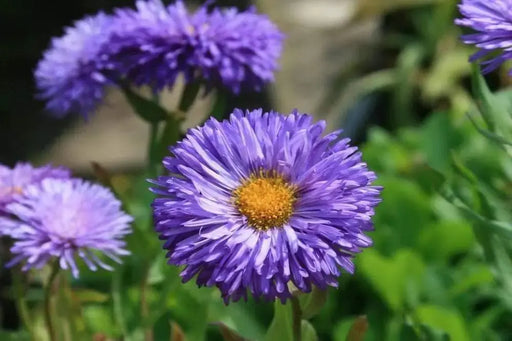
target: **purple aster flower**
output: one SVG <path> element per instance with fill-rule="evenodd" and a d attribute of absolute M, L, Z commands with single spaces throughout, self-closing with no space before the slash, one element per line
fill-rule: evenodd
<path fill-rule="evenodd" d="M 463 0 L 459 7 L 460 12 L 464 17 L 455 20 L 456 24 L 472 28 L 472 29 L 478 32 L 461 36 L 465 44 L 472 44 L 481 49 L 471 57 L 469 61 L 474 61 L 484 59 L 483 65 L 486 65 L 482 72 L 487 73 L 497 68 L 505 61 L 512 58 L 512 0 Z"/>
<path fill-rule="evenodd" d="M 376 177 L 361 160 L 361 153 L 349 144 L 349 139 L 338 139 L 338 132 L 322 136 L 326 122 L 313 123 L 311 116 L 295 112 L 286 116 L 274 112 L 264 113 L 260 110 L 245 113 L 236 109 L 228 121 L 219 122 L 212 118 L 202 127 L 190 130 L 184 139 L 171 149 L 173 156 L 165 158 L 164 163 L 170 175 L 161 177 L 152 182 L 156 185 L 152 190 L 160 196 L 153 203 L 156 229 L 168 250 L 169 263 L 185 267 L 181 275 L 184 282 L 196 275 L 198 286 L 218 286 L 226 303 L 247 297 L 248 290 L 257 298 L 285 300 L 291 295 L 287 285 L 290 281 L 303 292 L 309 292 L 314 285 L 322 289 L 337 285 L 341 268 L 350 273 L 354 272 L 353 256 L 373 243 L 364 233 L 373 229 L 371 218 L 378 203 L 381 187 L 371 186 Z"/>
<path fill-rule="evenodd" d="M 0 164 L 0 214 L 4 211 L 6 205 L 14 201 L 22 194 L 23 194 L 26 187 L 40 182 L 46 178 L 70 178 L 70 171 L 63 167 L 53 167 L 50 165 L 39 167 L 33 167 L 30 163 L 18 162 L 12 169 Z M 0 225 L 0 234 L 2 234 L 2 228 Z"/>
<path fill-rule="evenodd" d="M 235 8 L 221 10 L 216 8 L 210 12 L 203 6 L 192 14 L 188 14 L 182 0 L 165 8 L 160 0 L 138 1 L 136 4 L 136 10 L 122 9 L 117 11 L 112 38 L 107 47 L 110 67 L 126 75 L 128 79 L 138 85 L 148 85 L 159 91 L 166 86 L 172 87 L 178 75 L 182 73 L 188 82 L 200 79 L 211 85 L 221 85 L 236 93 L 242 88 L 260 89 L 262 85 L 273 80 L 282 45 L 283 35 L 267 17 L 256 13 L 254 9 L 239 13 Z"/>
<path fill-rule="evenodd" d="M 57 117 L 62 117 L 70 113 L 79 113 L 86 117 L 92 112 L 104 96 L 104 87 L 109 81 L 101 69 L 101 56 L 103 45 L 110 38 L 108 33 L 111 23 L 111 17 L 103 13 L 93 16 L 89 16 L 75 22 L 73 27 L 67 27 L 63 36 L 52 40 L 50 46 L 37 66 L 35 73 L 35 77 L 39 93 L 39 97 L 47 101 L 46 108 Z"/>
<path fill-rule="evenodd" d="M 130 232 L 130 223 L 133 219 L 121 210 L 121 204 L 107 188 L 78 179 L 48 179 L 43 180 L 40 184 L 30 186 L 25 189 L 23 196 L 7 206 L 6 211 L 18 219 L 10 221 L 16 232 L 11 235 L 14 241 L 11 251 L 14 256 L 8 267 L 24 261 L 23 269 L 40 268 L 46 264 L 53 258 L 57 258 L 61 269 L 71 269 L 72 274 L 77 278 L 79 271 L 75 259 L 78 255 L 93 272 L 99 266 L 108 270 L 113 269 L 99 258 L 97 253 L 103 254 L 117 262 L 120 262 L 119 256 L 130 254 L 125 249 L 125 242 L 121 239 Z"/>

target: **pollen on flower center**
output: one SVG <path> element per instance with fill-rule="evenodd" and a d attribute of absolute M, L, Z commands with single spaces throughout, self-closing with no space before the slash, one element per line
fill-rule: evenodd
<path fill-rule="evenodd" d="M 293 209 L 296 198 L 295 188 L 279 176 L 261 174 L 257 176 L 253 176 L 233 192 L 235 204 L 239 211 L 248 219 L 249 225 L 260 230 L 267 230 L 276 227 L 280 227 L 288 221 L 293 212 Z"/>

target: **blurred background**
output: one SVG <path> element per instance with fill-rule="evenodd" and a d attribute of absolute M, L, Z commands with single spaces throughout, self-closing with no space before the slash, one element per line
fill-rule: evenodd
<path fill-rule="evenodd" d="M 330 130 L 341 128 L 363 149 L 364 158 L 379 177 L 379 184 L 384 186 L 383 202 L 378 208 L 375 220 L 376 231 L 371 234 L 376 245 L 358 256 L 355 276 L 342 275 L 339 290 L 330 289 L 326 306 L 312 321 L 321 340 L 343 340 L 356 316 L 368 315 L 369 327 L 365 340 L 506 340 L 512 338 L 512 301 L 509 295 L 512 281 L 485 260 L 483 252 L 476 242 L 472 223 L 439 195 L 440 177 L 452 167 L 453 153 L 479 177 L 493 184 L 489 195 L 508 205 L 512 197 L 508 156 L 478 134 L 465 115 L 472 110 L 469 56 L 473 51 L 458 40 L 462 30 L 452 23 L 458 15 L 455 0 L 292 0 L 220 1 L 214 3 L 245 8 L 251 4 L 270 16 L 286 34 L 287 38 L 276 82 L 262 93 L 229 98 L 229 107 L 274 109 L 284 113 L 296 108 L 326 120 Z M 121 94 L 110 90 L 104 105 L 86 122 L 79 116 L 58 120 L 44 114 L 43 103 L 36 100 L 32 72 L 51 38 L 62 34 L 62 28 L 85 15 L 133 4 L 128 0 L 47 1 L 1 0 L 0 20 L 3 36 L 0 53 L 0 162 L 11 165 L 20 159 L 66 165 L 81 175 L 91 175 L 90 162 L 97 161 L 113 172 L 126 175 L 118 183 L 128 183 L 126 179 L 143 167 L 148 132 L 146 125 L 135 116 Z M 196 290 L 193 284 L 181 285 L 176 278 L 177 270 L 164 265 L 163 252 L 150 262 L 142 256 L 148 244 L 158 250 L 158 242 L 149 228 L 130 261 L 115 276 L 114 288 L 122 280 L 127 327 L 137 341 L 141 332 L 135 324 L 140 297 L 138 277 L 143 273 L 150 278 L 148 296 L 156 340 L 169 339 L 169 320 L 176 321 L 191 339 L 218 340 L 220 335 L 210 322 L 220 320 L 250 339 L 260 340 L 272 317 L 272 304 L 251 302 L 222 306 L 215 291 Z M 110 298 L 97 297 L 83 307 L 84 328 L 94 335 L 114 338 L 121 333 L 114 313 L 106 308 Z M 109 292 L 111 273 L 87 274 L 73 285 Z M 486 77 L 493 90 L 504 87 L 511 83 L 505 68 Z M 8 299 L 4 299 L 4 328 L 14 330 L 18 322 Z M 207 96 L 197 103 L 186 123 L 189 128 L 201 121 L 201 108 L 211 100 Z M 127 190 L 135 198 L 148 187 L 143 179 L 139 179 Z M 176 96 L 170 91 L 163 99 L 171 108 Z M 144 215 L 145 208 L 133 206 Z"/>

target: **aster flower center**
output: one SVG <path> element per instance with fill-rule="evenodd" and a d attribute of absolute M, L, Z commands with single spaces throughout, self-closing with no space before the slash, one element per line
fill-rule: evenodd
<path fill-rule="evenodd" d="M 233 192 L 235 204 L 239 211 L 248 219 L 249 225 L 256 229 L 265 231 L 275 227 L 280 227 L 288 221 L 293 212 L 293 209 L 296 198 L 295 188 L 281 177 L 276 175 L 270 175 L 261 173 L 257 176 L 252 176 L 244 183 Z"/>

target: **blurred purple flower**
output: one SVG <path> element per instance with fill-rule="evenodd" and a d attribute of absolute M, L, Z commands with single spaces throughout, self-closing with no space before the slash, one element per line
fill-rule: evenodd
<path fill-rule="evenodd" d="M 484 60 L 481 64 L 485 66 L 482 72 L 487 73 L 499 67 L 505 61 L 512 58 L 512 0 L 462 0 L 459 9 L 463 17 L 455 20 L 456 24 L 472 28 L 472 29 L 478 32 L 461 36 L 464 43 L 474 45 L 480 49 L 480 50 L 470 57 L 470 61 Z"/>
<path fill-rule="evenodd" d="M 103 44 L 108 41 L 110 26 L 112 21 L 111 17 L 103 13 L 93 16 L 89 16 L 75 22 L 73 27 L 67 27 L 62 37 L 52 39 L 50 46 L 38 64 L 34 74 L 40 98 L 46 100 L 46 109 L 59 118 L 71 113 L 79 113 L 86 117 L 93 111 L 104 96 L 104 86 L 110 82 L 101 70 Z"/>
<path fill-rule="evenodd" d="M 181 275 L 186 282 L 196 275 L 198 286 L 218 286 L 226 303 L 247 297 L 248 290 L 257 298 L 286 300 L 290 295 L 288 285 L 290 281 L 303 292 L 309 292 L 314 285 L 324 290 L 328 286 L 337 286 L 341 268 L 350 273 L 354 271 L 353 256 L 373 243 L 364 233 L 373 229 L 371 218 L 380 199 L 381 188 L 371 185 L 376 177 L 361 160 L 361 153 L 349 145 L 349 139 L 339 139 L 339 131 L 322 137 L 326 122 L 313 123 L 311 116 L 295 112 L 286 116 L 274 112 L 264 113 L 260 110 L 245 113 L 237 109 L 227 121 L 219 122 L 212 118 L 202 127 L 190 130 L 185 138 L 171 149 L 172 155 L 163 161 L 170 174 L 152 181 L 156 186 L 152 190 L 160 196 L 153 203 L 156 229 L 168 250 L 169 264 L 186 266 Z"/>
<path fill-rule="evenodd" d="M 50 165 L 39 167 L 33 167 L 30 163 L 18 162 L 12 169 L 0 164 L 0 214 L 4 210 L 6 205 L 14 201 L 18 197 L 23 194 L 26 187 L 40 182 L 46 178 L 69 178 L 71 175 L 69 170 L 63 167 L 53 167 Z M 2 229 L 0 225 L 0 234 L 2 233 Z"/>
<path fill-rule="evenodd" d="M 182 72 L 188 82 L 200 79 L 212 86 L 223 86 L 238 94 L 241 88 L 246 88 L 259 90 L 264 84 L 273 80 L 282 45 L 283 35 L 267 17 L 256 13 L 254 9 L 239 13 L 235 8 L 225 9 L 214 8 L 210 13 L 204 5 L 192 14 L 188 14 L 182 0 L 165 8 L 160 0 L 139 1 L 135 3 L 137 10 L 121 9 L 116 12 L 112 39 L 106 46 L 110 68 L 119 72 L 137 85 L 148 85 L 157 91 L 167 86 L 172 87 L 178 75 Z"/>
<path fill-rule="evenodd" d="M 57 258 L 61 269 L 71 269 L 72 274 L 77 277 L 79 272 L 75 259 L 78 255 L 91 270 L 96 270 L 98 266 L 111 271 L 111 267 L 98 258 L 97 253 L 101 253 L 119 263 L 119 256 L 130 254 L 125 249 L 125 242 L 121 239 L 131 231 L 129 226 L 132 218 L 121 210 L 121 204 L 107 188 L 78 179 L 53 179 L 49 178 L 44 180 L 39 184 L 30 186 L 25 189 L 23 196 L 7 206 L 6 211 L 17 219 L 9 220 L 15 233 L 11 235 L 14 241 L 11 252 L 14 256 L 8 267 L 24 261 L 23 269 L 40 268 L 46 264 L 53 258 Z"/>

